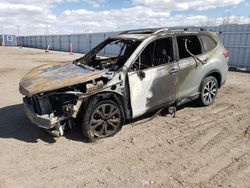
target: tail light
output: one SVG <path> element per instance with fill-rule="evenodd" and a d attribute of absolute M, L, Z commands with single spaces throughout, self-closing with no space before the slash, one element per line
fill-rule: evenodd
<path fill-rule="evenodd" d="M 223 53 L 223 54 L 227 59 L 230 55 L 230 54 L 228 50 L 225 50 Z"/>

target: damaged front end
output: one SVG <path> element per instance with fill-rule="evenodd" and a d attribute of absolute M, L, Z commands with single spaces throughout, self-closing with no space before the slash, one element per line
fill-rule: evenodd
<path fill-rule="evenodd" d="M 50 133 L 55 136 L 61 136 L 64 134 L 64 130 L 68 128 L 71 129 L 73 124 L 75 124 L 76 120 L 82 104 L 87 98 L 89 96 L 103 89 L 104 88 L 104 84 L 108 80 L 104 78 L 97 79 L 97 81 L 94 80 L 81 84 L 54 91 L 36 94 L 31 96 L 27 96 L 23 98 L 25 112 L 32 123 L 33 123 L 39 127 L 45 129 Z"/>
<path fill-rule="evenodd" d="M 81 97 L 81 93 L 73 92 L 64 92 L 58 93 L 42 94 L 35 95 L 31 97 L 24 97 L 23 102 L 24 100 L 24 105 L 25 111 L 31 122 L 35 124 L 39 127 L 47 130 L 51 133 L 56 136 L 62 136 L 66 127 L 71 128 L 73 123 L 73 119 L 76 118 L 84 97 Z"/>
<path fill-rule="evenodd" d="M 45 129 L 55 136 L 62 136 L 64 133 L 64 129 L 68 128 L 72 128 L 72 126 L 75 122 L 79 111 L 83 102 L 89 95 L 102 89 L 108 80 L 105 76 L 107 71 L 92 70 L 88 70 L 71 63 L 66 64 L 46 65 L 36 68 L 31 71 L 21 80 L 19 89 L 21 94 L 26 95 L 23 99 L 25 111 L 30 120 L 39 127 Z"/>
<path fill-rule="evenodd" d="M 136 48 L 140 43 L 140 41 L 114 38 L 115 39 L 108 39 L 100 44 L 84 56 L 70 63 L 44 65 L 36 68 L 26 74 L 20 82 L 20 93 L 24 95 L 24 103 L 25 111 L 31 122 L 57 136 L 63 136 L 65 127 L 71 128 L 77 119 L 83 103 L 85 103 L 89 96 L 102 92 L 108 92 L 115 93 L 121 96 L 124 95 L 125 76 L 122 68 L 124 64 Z M 106 52 L 112 47 L 113 49 L 115 45 L 117 48 L 116 54 L 103 56 L 102 52 Z"/>

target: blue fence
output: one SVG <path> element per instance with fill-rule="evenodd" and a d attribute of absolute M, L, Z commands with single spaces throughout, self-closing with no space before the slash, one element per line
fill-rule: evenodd
<path fill-rule="evenodd" d="M 230 56 L 229 63 L 230 67 L 235 68 L 246 68 L 249 72 L 250 70 L 250 24 L 246 24 L 242 25 L 225 25 L 216 27 L 212 27 L 208 28 L 208 29 L 217 33 L 219 37 L 226 49 L 230 50 Z"/>
<path fill-rule="evenodd" d="M 17 45 L 19 46 L 35 48 L 43 49 L 47 49 L 49 44 L 49 50 L 64 51 L 69 52 L 71 49 L 71 44 L 73 52 L 78 53 L 86 53 L 89 51 L 102 41 L 111 36 L 117 34 L 117 32 L 110 32 L 108 33 L 100 33 L 82 34 L 60 35 L 51 35 L 29 36 L 21 36 L 17 38 Z"/>
<path fill-rule="evenodd" d="M 61 51 L 65 51 L 69 52 L 72 44 L 72 48 L 73 52 L 83 53 L 87 53 L 91 49 L 96 46 L 96 45 L 110 36 L 117 34 L 119 32 L 110 32 L 106 33 L 100 33 L 82 34 L 60 35 L 51 35 L 29 36 L 23 36 L 17 37 L 17 45 L 34 48 L 45 49 L 50 45 L 51 50 Z M 206 27 L 206 29 L 217 33 L 220 39 L 224 45 L 226 49 L 230 50 L 230 55 L 229 66 L 235 68 L 245 68 L 250 71 L 250 24 L 246 24 L 244 25 L 226 25 L 210 27 Z"/>
<path fill-rule="evenodd" d="M 5 46 L 16 46 L 17 44 L 17 39 L 15 35 L 0 35 L 0 45 Z"/>

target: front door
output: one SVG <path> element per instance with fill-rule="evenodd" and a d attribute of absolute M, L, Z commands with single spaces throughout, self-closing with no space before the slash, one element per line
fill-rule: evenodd
<path fill-rule="evenodd" d="M 176 86 L 176 76 L 178 69 L 177 63 L 173 59 L 173 43 L 172 38 L 166 38 L 162 39 L 158 39 L 152 42 L 145 48 L 137 59 L 132 66 L 131 70 L 128 74 L 129 83 L 130 91 L 130 98 L 133 116 L 133 118 L 137 117 L 151 110 L 161 107 L 165 105 L 169 105 L 175 102 Z"/>

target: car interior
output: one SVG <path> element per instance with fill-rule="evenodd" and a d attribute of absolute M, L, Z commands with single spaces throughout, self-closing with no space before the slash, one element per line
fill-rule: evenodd
<path fill-rule="evenodd" d="M 140 69 L 144 69 L 157 66 L 164 64 L 166 64 L 172 62 L 174 58 L 173 59 L 174 54 L 173 53 L 173 49 L 172 38 L 162 38 L 164 39 L 159 39 L 152 42 L 144 49 L 140 55 L 140 56 L 135 62 L 132 68 L 133 70 L 137 70 L 139 67 L 139 61 L 141 61 L 140 68 Z"/>

